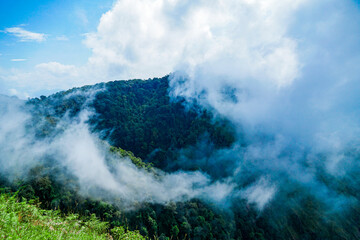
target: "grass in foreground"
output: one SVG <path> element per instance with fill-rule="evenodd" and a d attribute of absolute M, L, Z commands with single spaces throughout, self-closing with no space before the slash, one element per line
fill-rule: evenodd
<path fill-rule="evenodd" d="M 145 239 L 137 232 L 127 231 L 121 227 L 114 228 L 109 232 L 108 223 L 100 221 L 93 215 L 88 219 L 84 220 L 80 219 L 78 215 L 73 214 L 63 217 L 61 216 L 59 211 L 47 210 L 40 209 L 37 205 L 18 200 L 16 195 L 2 194 L 0 196 L 0 238 L 7 239 L 118 239 L 141 240 Z"/>

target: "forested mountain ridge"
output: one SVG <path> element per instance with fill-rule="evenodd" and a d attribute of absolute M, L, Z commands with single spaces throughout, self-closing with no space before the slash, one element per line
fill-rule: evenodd
<path fill-rule="evenodd" d="M 208 136 L 210 141 L 218 148 L 231 146 L 235 139 L 234 130 L 229 121 L 222 119 L 213 119 L 213 113 L 194 104 L 190 107 L 185 106 L 184 99 L 171 100 L 168 93 L 169 83 L 168 76 L 146 80 L 115 81 L 77 88 L 55 94 L 48 97 L 43 97 L 29 100 L 28 104 L 33 105 L 43 115 L 47 115 L 49 119 L 62 117 L 66 112 L 75 115 L 84 107 L 85 102 L 89 100 L 88 107 L 96 113 L 89 121 L 95 131 L 101 132 L 103 138 L 109 141 L 111 145 L 131 151 L 140 158 L 148 160 L 156 166 L 164 168 L 166 164 L 166 158 L 174 158 L 172 150 L 183 148 L 196 143 L 204 135 Z"/>
<path fill-rule="evenodd" d="M 201 138 L 205 138 L 216 148 L 223 148 L 231 145 L 235 138 L 231 124 L 224 119 L 214 118 L 212 113 L 196 105 L 186 106 L 183 99 L 171 100 L 168 94 L 169 81 L 167 77 L 148 80 L 117 81 L 76 88 L 51 95 L 28 100 L 23 108 L 32 115 L 30 121 L 26 123 L 26 127 L 30 132 L 35 131 L 36 139 L 56 139 L 65 129 L 62 122 L 77 122 L 82 113 L 90 112 L 86 122 L 91 131 L 102 138 L 105 145 L 109 142 L 109 152 L 123 158 L 129 159 L 139 168 L 156 175 L 156 170 L 153 166 L 165 169 L 170 161 L 176 161 L 178 150 L 195 144 Z M 38 199 L 44 209 L 59 209 L 64 213 L 76 213 L 86 217 L 95 214 L 100 219 L 109 223 L 110 229 L 123 226 L 132 230 L 139 230 L 142 235 L 151 239 L 230 239 L 234 231 L 234 222 L 225 220 L 227 213 L 216 210 L 211 205 L 198 199 L 193 199 L 182 202 L 170 202 L 166 204 L 142 203 L 132 203 L 136 207 L 131 211 L 123 212 L 120 206 L 124 204 L 121 199 L 110 199 L 94 198 L 82 195 L 79 180 L 65 167 L 53 160 L 51 156 L 46 156 L 31 168 L 24 178 L 19 178 L 14 181 L 5 176 L 1 176 L 1 185 L 8 191 L 12 192 L 17 191 L 20 198 L 31 199 Z M 112 171 L 118 162 L 107 161 L 108 169 Z M 108 194 L 101 191 L 97 194 Z M 142 156 L 145 162 L 137 156 Z M 177 169 L 166 169 L 171 171 Z"/>
<path fill-rule="evenodd" d="M 0 183 L 5 192 L 18 192 L 19 199 L 36 199 L 43 209 L 60 209 L 63 213 L 76 213 L 84 217 L 90 217 L 93 213 L 101 220 L 109 223 L 108 232 L 118 227 L 138 231 L 146 238 L 166 240 L 171 239 L 237 239 L 283 239 L 360 239 L 359 222 L 360 208 L 356 200 L 340 211 L 330 212 L 326 202 L 295 181 L 286 184 L 284 189 L 262 209 L 242 195 L 256 183 L 256 171 L 234 177 L 229 182 L 226 167 L 234 171 L 237 164 L 245 161 L 241 146 L 233 151 L 232 147 L 240 142 L 238 133 L 229 121 L 218 116 L 209 109 L 202 108 L 195 103 L 186 103 L 184 99 L 170 99 L 169 94 L 169 77 L 146 80 L 117 81 L 76 88 L 44 97 L 29 99 L 24 106 L 19 102 L 21 115 L 10 114 L 10 121 L 24 118 L 25 128 L 14 141 L 7 130 L 1 140 L 1 151 L 12 154 L 30 145 L 37 154 L 27 151 L 19 155 L 21 166 L 25 172 L 21 174 L 16 167 L 11 179 L 2 168 Z M 232 186 L 237 177 L 241 179 L 225 201 L 212 201 L 205 192 L 195 196 L 191 191 L 169 200 L 161 197 L 203 171 L 206 189 L 210 186 L 222 186 L 212 189 L 213 196 L 224 190 L 222 183 Z M 320 172 L 316 176 L 321 183 L 346 196 L 356 196 L 358 187 L 356 173 L 347 186 L 341 178 L 332 178 Z M 99 188 L 99 182 L 105 182 L 106 187 L 116 182 L 116 178 L 120 179 L 119 184 L 112 188 Z M 250 197 L 262 197 L 265 189 L 260 182 L 260 190 Z M 93 165 L 93 156 L 98 157 L 104 164 Z M 175 174 L 176 181 L 166 185 L 170 175 Z M 129 186 L 123 196 L 116 191 Z M 10 155 L 0 156 L 5 167 L 7 159 Z M 29 160 L 35 162 L 27 169 L 24 164 Z M 187 188 L 191 190 L 202 184 L 196 183 Z M 1 122 L 12 124 L 6 116 Z M 55 145 L 43 151 L 43 145 Z M 5 104 L 5 114 L 11 108 Z M 210 158 L 218 159 L 208 165 Z M 68 151 L 78 157 L 67 156 Z M 86 184 L 95 179 L 97 184 Z M 204 156 L 204 163 L 197 161 Z M 224 174 L 218 176 L 215 170 Z M 232 161 L 233 165 L 228 164 L 227 160 Z M 122 166 L 125 170 L 118 172 Z M 33 134 L 35 138 L 27 137 Z M 109 174 L 101 175 L 104 171 Z"/>

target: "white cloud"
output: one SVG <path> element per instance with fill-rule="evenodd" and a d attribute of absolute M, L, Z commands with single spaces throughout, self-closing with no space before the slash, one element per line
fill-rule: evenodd
<path fill-rule="evenodd" d="M 8 91 L 9 96 L 15 96 L 21 99 L 26 99 L 30 97 L 28 93 L 26 91 L 24 92 L 19 92 L 18 90 L 14 89 L 9 89 L 9 93 Z"/>
<path fill-rule="evenodd" d="M 360 113 L 359 109 L 360 71 L 358 67 L 360 60 L 360 9 L 354 6 L 352 1 L 271 1 L 251 0 L 234 2 L 223 0 L 230 9 L 227 16 L 236 16 L 228 25 L 222 25 L 219 31 L 225 31 L 224 36 L 213 30 L 212 36 L 223 36 L 223 42 L 214 54 L 202 61 L 197 61 L 191 66 L 173 75 L 173 94 L 183 96 L 190 100 L 195 99 L 229 118 L 236 126 L 240 126 L 241 140 L 249 141 L 246 150 L 245 160 L 239 162 L 238 176 L 252 172 L 256 175 L 265 173 L 280 182 L 278 187 L 280 191 L 285 190 L 288 179 L 301 183 L 316 194 L 320 187 L 314 187 L 319 168 L 337 176 L 358 170 L 357 156 L 348 153 L 358 152 L 360 139 Z M 277 190 L 263 179 L 241 192 L 250 202 L 254 202 L 262 209 Z M 191 76 L 186 81 L 182 81 L 181 76 Z M 200 44 L 204 45 L 209 42 L 199 39 Z"/>
<path fill-rule="evenodd" d="M 93 52 L 90 63 L 105 69 L 108 74 L 125 78 L 145 78 L 165 75 L 182 66 L 192 68 L 203 63 L 212 61 L 216 58 L 226 58 L 228 63 L 235 64 L 244 76 L 267 78 L 281 84 L 286 84 L 294 79 L 298 75 L 299 67 L 296 50 L 296 41 L 285 36 L 288 21 L 294 11 L 302 1 L 253 1 L 245 0 L 239 1 L 227 0 L 223 1 L 215 0 L 210 3 L 202 0 L 194 1 L 145 0 L 139 1 L 119 0 L 112 9 L 101 17 L 97 32 L 88 34 L 85 43 Z"/>
<path fill-rule="evenodd" d="M 11 28 L 6 28 L 4 32 L 7 33 L 11 34 L 17 37 L 23 42 L 32 41 L 41 42 L 46 40 L 46 35 L 42 33 L 37 33 L 28 31 L 20 27 L 13 27 Z"/>
<path fill-rule="evenodd" d="M 298 24 L 295 29 L 292 24 L 302 18 L 298 16 L 298 10 L 308 6 L 308 11 L 313 11 L 312 7 L 320 4 L 304 0 L 214 0 L 210 1 L 200 0 L 193 1 L 187 0 L 182 1 L 174 0 L 118 0 L 108 12 L 104 13 L 100 20 L 96 31 L 85 35 L 84 44 L 91 49 L 92 54 L 87 63 L 80 67 L 73 67 L 66 78 L 66 87 L 76 86 L 80 83 L 90 84 L 97 82 L 118 79 L 159 77 L 178 70 L 184 70 L 191 76 L 196 78 L 188 92 L 183 93 L 192 96 L 195 85 L 209 91 L 210 95 L 217 96 L 210 91 L 214 91 L 218 88 L 207 88 L 209 81 L 219 85 L 223 84 L 225 78 L 229 85 L 235 82 L 240 87 L 245 84 L 261 85 L 266 82 L 268 89 L 258 89 L 257 94 L 265 96 L 270 92 L 276 92 L 279 88 L 289 86 L 301 75 L 303 64 L 300 56 L 313 49 L 303 49 L 299 52 L 299 45 L 310 36 L 304 34 L 297 37 L 291 37 L 288 31 L 301 30 L 311 28 L 315 34 L 320 29 L 327 35 L 327 20 L 313 25 Z M 48 80 L 48 86 L 59 88 L 65 87 L 64 81 L 59 74 L 53 74 Z M 33 72 L 11 71 L 11 78 L 18 77 L 14 76 L 15 72 L 25 75 L 36 76 L 39 69 L 35 68 Z M 86 13 L 81 9 L 76 11 L 77 16 L 86 24 Z M 248 108 L 258 107 L 266 109 L 266 106 L 258 106 L 256 102 L 247 104 Z M 44 85 L 45 77 L 41 77 L 40 85 Z M 57 40 L 66 40 L 61 35 Z M 39 39 L 46 39 L 41 33 Z M 335 4 L 330 1 L 329 6 Z M 19 30 L 23 28 L 10 28 Z M 265 104 L 271 104 L 270 100 Z"/>
<path fill-rule="evenodd" d="M 9 94 L 10 89 L 16 89 L 19 94 L 15 94 L 20 97 L 25 95 L 32 97 L 38 96 L 42 94 L 44 95 L 50 94 L 56 91 L 64 90 L 75 87 L 80 87 L 84 85 L 91 84 L 108 80 L 100 69 L 96 69 L 89 65 L 79 66 L 62 64 L 58 62 L 49 62 L 45 63 L 36 64 L 35 67 L 29 71 L 23 70 L 19 68 L 14 68 L 0 71 L 0 83 L 4 86 L 0 91 L 4 94 Z"/>
<path fill-rule="evenodd" d="M 16 62 L 20 62 L 28 60 L 26 59 L 11 59 L 11 61 Z"/>
<path fill-rule="evenodd" d="M 265 178 L 260 178 L 257 182 L 245 189 L 240 192 L 240 195 L 245 198 L 246 198 L 249 203 L 255 203 L 257 207 L 261 210 L 272 200 L 276 192 L 276 188 L 274 185 L 270 184 L 268 180 Z"/>
<path fill-rule="evenodd" d="M 14 68 L 9 71 L 7 71 L 0 76 L 0 79 L 11 87 L 13 93 L 16 88 L 17 92 L 17 96 L 29 95 L 32 96 L 38 92 L 43 91 L 50 91 L 56 89 L 58 90 L 70 88 L 76 85 L 80 86 L 81 84 L 85 84 L 85 82 L 77 82 L 81 79 L 78 72 L 82 71 L 82 68 L 78 68 L 72 65 L 67 65 L 61 64 L 57 62 L 49 62 L 36 65 L 32 71 L 24 71 Z"/>
<path fill-rule="evenodd" d="M 75 11 L 75 15 L 81 23 L 85 26 L 86 26 L 90 23 L 89 22 L 87 15 L 87 12 L 83 9 L 78 9 Z"/>
<path fill-rule="evenodd" d="M 227 74 L 275 82 L 275 85 L 286 85 L 293 81 L 299 73 L 300 66 L 297 55 L 297 42 L 285 35 L 289 20 L 299 4 L 306 0 L 265 1 L 235 0 L 214 0 L 210 3 L 204 0 L 190 1 L 158 0 L 143 0 L 139 1 L 123 0 L 118 0 L 110 11 L 106 12 L 101 18 L 96 32 L 86 34 L 84 43 L 93 52 L 87 64 L 81 67 L 72 67 L 64 80 L 63 75 L 46 72 L 44 76 L 40 76 L 39 68 L 35 67 L 33 72 L 12 71 L 10 78 L 23 79 L 23 75 L 27 75 L 29 80 L 23 80 L 24 86 L 33 79 L 39 86 L 58 89 L 64 87 L 77 86 L 79 82 L 88 84 L 103 81 L 119 79 L 159 77 L 180 69 L 187 69 L 189 73 L 194 73 L 194 69 L 203 66 L 211 66 L 214 75 L 221 73 L 228 69 Z M 11 28 L 14 33 L 25 35 L 31 33 L 19 28 Z M 22 38 L 44 40 L 45 36 L 40 34 Z M 78 9 L 77 16 L 86 22 L 86 13 Z M 16 77 L 15 72 L 21 75 Z"/>
<path fill-rule="evenodd" d="M 64 35 L 62 35 L 55 38 L 55 39 L 59 41 L 67 41 L 70 39 Z"/>
<path fill-rule="evenodd" d="M 152 172 L 137 168 L 130 160 L 121 158 L 117 155 L 109 153 L 109 146 L 99 139 L 97 135 L 93 134 L 86 123 L 90 114 L 88 110 L 84 109 L 79 113 L 79 118 L 70 120 L 66 117 L 60 120 L 59 127 L 64 130 L 50 138 L 39 140 L 35 135 L 36 130 L 29 129 L 28 122 L 31 118 L 28 112 L 24 111 L 24 103 L 17 99 L 8 98 L 0 95 L 0 147 L 2 151 L 0 158 L 0 173 L 11 179 L 25 177 L 30 168 L 42 162 L 45 156 L 53 161 L 57 161 L 59 165 L 64 167 L 77 178 L 80 185 L 80 194 L 91 195 L 97 199 L 105 198 L 104 190 L 115 199 L 121 198 L 123 206 L 133 206 L 142 202 L 165 203 L 171 201 L 179 201 L 202 197 L 217 202 L 225 201 L 233 187 L 226 182 L 213 181 L 206 175 L 198 171 L 194 172 L 182 172 L 166 173 L 154 168 Z M 110 171 L 108 162 L 112 162 L 114 171 Z M 92 95 L 89 91 L 85 96 Z M 42 124 L 40 119 L 37 124 Z M 79 96 L 85 93 L 79 92 Z"/>
<path fill-rule="evenodd" d="M 57 62 L 50 62 L 46 63 L 42 63 L 35 66 L 36 69 L 44 73 L 46 72 L 50 74 L 56 75 L 60 75 L 62 76 L 66 74 L 72 75 L 76 75 L 76 70 L 75 66 L 71 65 L 64 65 Z"/>

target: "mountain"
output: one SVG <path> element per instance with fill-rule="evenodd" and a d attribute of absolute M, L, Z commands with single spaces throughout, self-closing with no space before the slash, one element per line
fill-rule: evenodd
<path fill-rule="evenodd" d="M 170 172 L 175 172 L 182 168 L 181 163 L 175 164 L 180 156 L 180 150 L 194 145 L 201 139 L 206 139 L 214 150 L 229 147 L 235 140 L 234 129 L 230 122 L 225 119 L 213 116 L 212 112 L 202 108 L 195 103 L 187 105 L 183 99 L 171 100 L 168 94 L 169 81 L 167 77 L 148 80 L 115 81 L 77 88 L 38 98 L 30 99 L 20 109 L 30 116 L 24 127 L 26 136 L 34 134 L 29 142 L 42 142 L 47 143 L 59 139 L 68 126 L 74 124 L 86 114 L 86 125 L 94 136 L 102 138 L 101 145 L 109 146 L 109 153 L 131 160 L 137 167 L 157 176 L 162 175 L 157 168 Z M 84 194 L 78 178 L 71 171 L 71 166 L 62 165 L 62 158 L 56 160 L 57 156 L 45 153 L 40 156 L 42 160 L 37 160 L 24 175 L 14 180 L 3 175 L 1 183 L 8 191 L 18 191 L 19 198 L 37 199 L 45 209 L 59 209 L 65 213 L 76 213 L 86 217 L 93 214 L 110 224 L 110 229 L 124 226 L 132 230 L 139 230 L 142 235 L 160 239 L 178 238 L 205 239 L 230 239 L 233 232 L 234 223 L 226 220 L 228 214 L 199 199 L 186 198 L 182 201 L 161 203 L 131 203 L 132 207 L 124 210 L 121 198 L 109 196 L 105 191 L 91 188 L 96 194 Z M 119 159 L 110 157 L 106 159 L 108 168 L 114 172 Z M 194 165 L 188 168 L 195 170 L 205 167 Z M 104 195 L 97 198 L 93 195 Z"/>
<path fill-rule="evenodd" d="M 281 185 L 282 189 L 268 202 L 263 199 L 275 192 L 275 187 L 268 186 L 264 178 L 257 182 L 259 173 L 244 150 L 248 143 L 250 150 L 256 150 L 231 122 L 220 115 L 213 109 L 203 107 L 195 101 L 191 103 L 182 98 L 170 98 L 169 93 L 169 75 L 162 78 L 142 80 L 116 81 L 71 89 L 48 96 L 30 99 L 26 102 L 6 97 L 0 98 L 0 141 L 1 159 L 0 184 L 4 192 L 17 192 L 17 199 L 37 200 L 42 209 L 60 210 L 64 214 L 75 213 L 89 219 L 94 213 L 99 220 L 109 223 L 106 231 L 111 233 L 126 234 L 122 229 L 137 230 L 142 236 L 152 239 L 338 239 L 360 239 L 360 207 L 358 203 L 358 182 L 356 173 L 342 177 L 333 177 L 319 170 L 316 174 L 316 181 L 311 181 L 306 185 L 284 178 L 279 174 L 274 177 L 287 180 Z M 333 195 L 342 198 L 324 199 L 310 192 L 309 188 L 319 189 L 318 185 L 324 186 Z M 255 169 L 245 169 L 240 176 L 231 175 L 246 162 Z M 15 204 L 15 200 L 10 203 L 8 195 L 4 195 L 2 204 Z M 295 154 L 290 148 L 280 156 Z M 260 136 L 257 140 L 268 142 L 268 136 Z M 19 212 L 8 213 L 16 218 Z M 259 207 L 258 201 L 268 203 Z M 264 149 L 270 154 L 272 149 Z M 328 206 L 335 202 L 336 206 Z"/>
<path fill-rule="evenodd" d="M 234 129 L 228 120 L 218 118 L 214 120 L 211 112 L 195 104 L 188 108 L 184 99 L 171 100 L 168 94 L 169 83 L 168 76 L 147 80 L 116 81 L 77 88 L 55 94 L 48 97 L 43 97 L 29 100 L 28 105 L 34 105 L 41 115 L 45 115 L 50 119 L 62 118 L 66 112 L 75 117 L 85 106 L 96 114 L 89 120 L 93 131 L 101 133 L 101 137 L 109 141 L 111 145 L 123 148 L 132 152 L 137 156 L 148 161 L 161 168 L 166 168 L 168 158 L 173 156 L 173 150 L 187 147 L 196 143 L 201 137 L 206 136 L 209 140 L 217 148 L 229 147 L 235 140 Z"/>

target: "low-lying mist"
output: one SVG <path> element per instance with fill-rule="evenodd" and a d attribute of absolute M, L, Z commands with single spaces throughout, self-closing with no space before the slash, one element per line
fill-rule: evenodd
<path fill-rule="evenodd" d="M 203 61 L 180 67 L 170 77 L 170 94 L 176 102 L 176 97 L 185 97 L 190 105 L 195 102 L 213 110 L 219 115 L 227 118 L 237 127 L 238 141 L 231 148 L 213 152 L 210 156 L 203 156 L 202 164 L 205 170 L 206 166 L 217 176 L 215 165 L 227 170 L 228 177 L 239 186 L 232 194 L 257 205 L 261 211 L 273 200 L 285 202 L 291 200 L 288 194 L 296 192 L 296 198 L 307 193 L 325 204 L 326 212 L 331 212 L 358 204 L 359 180 L 356 176 L 360 169 L 359 163 L 360 131 L 360 92 L 359 49 L 360 29 L 359 22 L 351 19 L 359 19 L 359 10 L 355 3 L 348 1 L 337 2 L 333 1 L 310 3 L 303 0 L 293 4 L 283 2 L 268 8 L 268 13 L 249 14 L 248 22 L 233 22 L 222 29 L 237 26 L 228 41 L 234 51 L 230 52 L 228 47 L 220 49 Z M 249 35 L 244 34 L 239 30 L 249 27 L 252 19 L 251 32 L 259 34 L 259 38 L 254 39 Z M 294 7 L 284 10 L 281 18 L 277 11 L 282 5 Z M 212 37 L 220 39 L 224 35 L 220 33 Z M 324 8 L 328 11 L 327 15 L 320 13 Z M 182 162 L 191 161 L 184 155 Z"/>
<path fill-rule="evenodd" d="M 158 169 L 153 168 L 149 171 L 139 168 L 132 163 L 129 158 L 124 158 L 109 151 L 110 147 L 105 141 L 101 140 L 97 134 L 91 132 L 88 123 L 89 118 L 93 113 L 87 105 L 91 100 L 90 94 L 86 93 L 88 100 L 81 111 L 75 116 L 70 117 L 68 113 L 56 122 L 55 126 L 51 133 L 44 137 L 38 137 L 40 126 L 52 121 L 43 116 L 38 117 L 34 123 L 31 106 L 27 105 L 23 101 L 13 98 L 2 96 L 0 100 L 1 108 L 0 124 L 1 173 L 11 181 L 25 179 L 30 169 L 50 161 L 66 170 L 66 173 L 77 179 L 80 186 L 80 193 L 85 196 L 103 200 L 120 199 L 122 207 L 129 208 L 136 203 L 148 202 L 153 203 L 165 203 L 171 201 L 183 201 L 195 198 L 202 198 L 215 202 L 223 202 L 231 192 L 234 186 L 228 181 L 224 180 L 215 182 L 207 175 L 198 171 L 192 172 L 179 171 L 175 173 L 166 173 Z"/>

